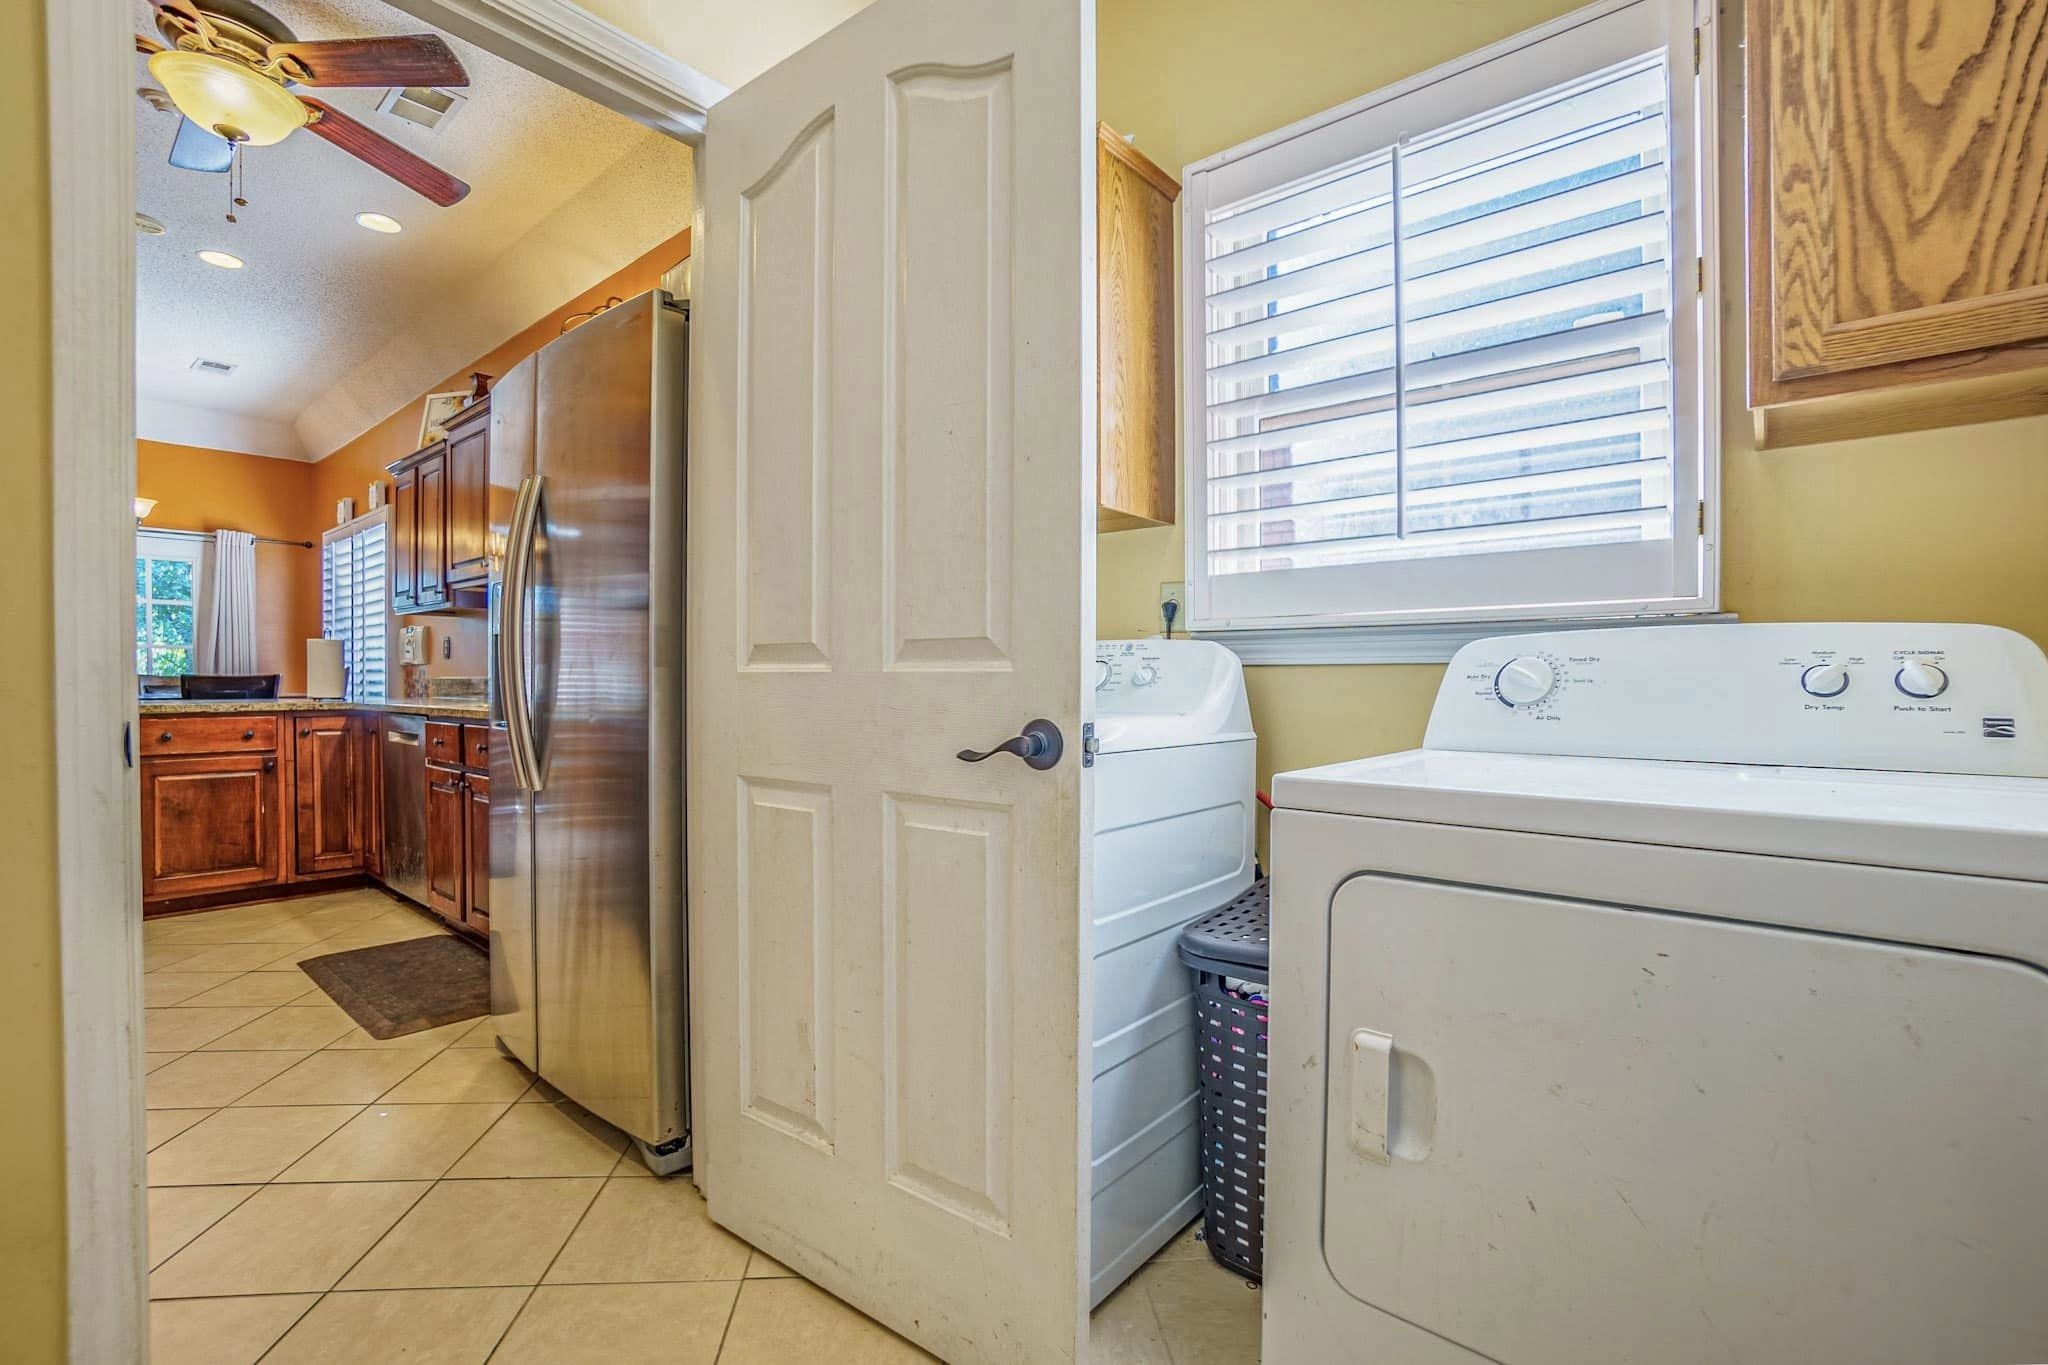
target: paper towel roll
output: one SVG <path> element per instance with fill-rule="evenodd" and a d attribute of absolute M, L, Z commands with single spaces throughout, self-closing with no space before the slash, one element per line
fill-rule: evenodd
<path fill-rule="evenodd" d="M 306 696 L 318 698 L 339 698 L 344 696 L 346 691 L 343 657 L 343 641 L 336 639 L 316 638 L 306 640 Z"/>

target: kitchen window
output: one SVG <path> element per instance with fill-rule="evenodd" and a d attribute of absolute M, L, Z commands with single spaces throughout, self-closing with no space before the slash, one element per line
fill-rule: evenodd
<path fill-rule="evenodd" d="M 1356 643 L 1418 627 L 1448 651 L 1499 623 L 1659 617 L 1713 611 L 1717 412 L 1712 166 L 1710 39 L 1696 42 L 1691 7 L 1668 0 L 1603 3 L 1190 167 L 1185 217 L 1190 627 L 1265 644 L 1247 658 L 1408 657 Z M 1348 628 L 1349 649 L 1328 655 L 1330 628 Z"/>
<path fill-rule="evenodd" d="M 135 665 L 138 676 L 178 677 L 193 672 L 196 651 L 197 613 L 205 540 L 148 533 L 139 533 L 136 540 Z"/>
<path fill-rule="evenodd" d="M 347 696 L 353 700 L 382 700 L 388 695 L 386 678 L 389 630 L 387 573 L 388 509 L 382 509 L 324 533 L 322 544 L 322 632 L 326 638 L 342 640 Z"/>

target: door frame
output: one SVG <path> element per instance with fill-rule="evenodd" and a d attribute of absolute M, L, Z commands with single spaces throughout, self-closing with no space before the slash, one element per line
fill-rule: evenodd
<path fill-rule="evenodd" d="M 49 193 L 51 546 L 57 867 L 64 1097 L 68 1353 L 74 1363 L 146 1359 L 148 1331 L 142 1080 L 142 954 L 138 782 L 123 745 L 138 720 L 132 673 L 132 500 L 135 484 L 135 294 L 132 10 L 121 0 L 43 0 Z M 726 87 L 565 0 L 388 0 L 394 7 L 665 134 L 693 144 L 701 140 L 705 112 Z"/>

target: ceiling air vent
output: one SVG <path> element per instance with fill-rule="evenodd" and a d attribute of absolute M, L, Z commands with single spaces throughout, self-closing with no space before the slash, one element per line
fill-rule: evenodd
<path fill-rule="evenodd" d="M 405 87 L 387 90 L 376 106 L 378 110 L 395 118 L 430 131 L 439 131 L 457 114 L 466 102 L 466 96 L 456 91 L 442 88 Z"/>
<path fill-rule="evenodd" d="M 233 372 L 237 367 L 234 363 L 204 358 L 196 358 L 189 367 L 194 371 L 209 375 L 224 376 Z"/>

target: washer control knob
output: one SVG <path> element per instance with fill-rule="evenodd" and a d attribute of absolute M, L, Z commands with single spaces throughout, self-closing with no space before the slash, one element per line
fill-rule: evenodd
<path fill-rule="evenodd" d="M 1100 691 L 1109 685 L 1112 674 L 1111 666 L 1107 659 L 1097 658 L 1095 662 L 1095 690 Z"/>
<path fill-rule="evenodd" d="M 1149 687 L 1159 682 L 1159 672 L 1156 666 L 1150 663 L 1143 663 L 1133 672 L 1131 680 L 1133 687 Z"/>
<path fill-rule="evenodd" d="M 1916 660 L 1910 660 L 1903 663 L 1895 676 L 1895 685 L 1901 694 L 1918 699 L 1930 699 L 1941 695 L 1949 686 L 1949 677 L 1942 668 L 1932 663 Z"/>
<path fill-rule="evenodd" d="M 1548 661 L 1536 656 L 1520 656 L 1509 661 L 1496 675 L 1495 694 L 1502 703 L 1511 707 L 1527 706 L 1539 702 L 1551 694 L 1556 684 L 1555 670 Z"/>
<path fill-rule="evenodd" d="M 1842 695 L 1849 688 L 1850 678 L 1848 670 L 1840 664 L 1824 663 L 1810 666 L 1802 672 L 1800 680 L 1803 690 L 1810 695 L 1822 698 L 1830 698 Z"/>

